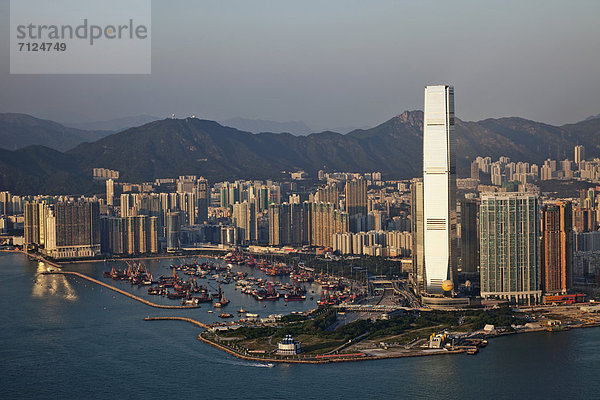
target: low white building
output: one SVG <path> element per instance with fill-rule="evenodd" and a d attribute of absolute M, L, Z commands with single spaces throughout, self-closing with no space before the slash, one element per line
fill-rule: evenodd
<path fill-rule="evenodd" d="M 278 343 L 277 354 L 284 355 L 294 355 L 302 353 L 301 347 L 301 343 L 293 339 L 292 335 L 287 335 L 282 341 Z"/>

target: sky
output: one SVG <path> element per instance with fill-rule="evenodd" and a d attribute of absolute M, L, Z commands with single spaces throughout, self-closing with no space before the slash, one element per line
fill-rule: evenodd
<path fill-rule="evenodd" d="M 218 120 L 238 117 L 279 121 L 301 120 L 315 130 L 374 126 L 406 110 L 423 109 L 423 87 L 429 84 L 452 84 L 455 88 L 456 115 L 464 120 L 517 116 L 556 125 L 575 122 L 600 113 L 600 0 L 552 1 L 406 1 L 304 0 L 300 1 L 264 0 L 152 0 L 152 73 L 144 75 L 11 75 L 9 67 L 9 0 L 0 0 L 0 112 L 18 112 L 64 122 L 97 121 L 142 114 L 183 117 L 191 115 Z"/>

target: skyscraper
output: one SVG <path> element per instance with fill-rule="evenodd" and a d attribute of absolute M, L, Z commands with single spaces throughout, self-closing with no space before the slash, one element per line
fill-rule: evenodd
<path fill-rule="evenodd" d="M 46 241 L 44 254 L 54 258 L 67 258 L 90 257 L 94 256 L 100 253 L 100 233 L 99 204 L 96 202 L 60 202 L 54 205 L 54 213 L 48 213 L 46 224 Z"/>
<path fill-rule="evenodd" d="M 109 206 L 113 206 L 114 204 L 114 193 L 115 195 L 114 188 L 114 180 L 109 178 L 106 182 L 106 200 L 107 200 L 106 204 Z"/>
<path fill-rule="evenodd" d="M 485 298 L 495 298 L 504 299 L 516 304 L 534 304 L 540 301 L 541 293 L 539 259 L 539 236 L 538 197 L 530 194 L 512 193 L 488 193 L 482 195 L 480 211 L 480 265 L 481 295 Z"/>
<path fill-rule="evenodd" d="M 255 242 L 257 234 L 257 225 L 255 208 L 255 204 L 245 201 L 242 203 L 237 203 L 233 205 L 233 213 L 232 220 L 234 225 L 239 231 L 239 237 L 244 244 L 249 244 Z"/>
<path fill-rule="evenodd" d="M 345 185 L 345 199 L 346 211 L 351 217 L 358 214 L 367 215 L 367 198 L 366 181 L 361 178 L 349 181 L 347 181 Z M 325 201 L 320 199 L 319 199 L 319 201 Z"/>
<path fill-rule="evenodd" d="M 363 230 L 365 227 L 362 221 L 368 212 L 367 195 L 367 190 L 366 181 L 362 178 L 351 180 L 352 181 L 347 181 L 345 185 L 345 203 L 346 211 L 350 218 L 350 227 L 351 231 L 356 232 Z M 333 204 L 334 208 L 338 205 Z"/>
<path fill-rule="evenodd" d="M 417 295 L 426 291 L 426 281 L 424 255 L 424 232 L 423 209 L 423 179 L 413 179 L 411 183 L 411 227 L 413 243 L 412 246 L 413 272 L 413 278 Z"/>
<path fill-rule="evenodd" d="M 456 176 L 455 153 L 454 120 L 454 87 L 443 85 L 425 87 L 423 161 L 423 210 L 425 226 L 424 233 L 424 251 L 426 275 L 426 289 L 429 294 L 443 293 L 442 282 L 446 280 L 454 280 L 456 268 Z"/>
<path fill-rule="evenodd" d="M 542 226 L 542 247 L 541 252 L 542 260 L 541 264 L 542 268 L 542 281 L 544 294 L 555 294 L 559 293 L 564 294 L 570 289 L 572 281 L 572 254 L 573 250 L 572 215 L 572 208 L 570 202 L 561 201 L 554 204 L 545 205 L 543 209 Z"/>
<path fill-rule="evenodd" d="M 208 208 L 210 200 L 210 190 L 208 187 L 208 182 L 204 177 L 199 177 L 197 182 L 196 191 L 197 189 L 198 212 L 198 222 L 201 223 L 208 221 Z"/>
<path fill-rule="evenodd" d="M 588 208 L 576 207 L 573 213 L 574 223 L 574 227 L 577 232 L 580 233 L 592 231 L 596 229 L 596 223 L 594 210 Z"/>
<path fill-rule="evenodd" d="M 461 238 L 461 272 L 466 273 L 473 273 L 477 272 L 477 267 L 479 260 L 479 256 L 478 251 L 479 247 L 479 243 L 477 239 L 477 203 L 472 200 L 464 200 L 460 202 L 461 208 L 460 218 Z"/>
<path fill-rule="evenodd" d="M 583 161 L 585 160 L 585 147 L 582 145 L 576 145 L 574 149 L 574 160 L 577 165 L 578 165 Z"/>
<path fill-rule="evenodd" d="M 172 251 L 180 249 L 180 237 L 181 233 L 180 220 L 180 212 L 168 212 L 167 215 L 166 233 L 167 245 L 167 251 Z"/>
<path fill-rule="evenodd" d="M 332 183 L 323 187 L 319 187 L 317 190 L 315 201 L 320 202 L 332 202 L 337 208 L 339 205 L 339 192 L 336 183 Z"/>

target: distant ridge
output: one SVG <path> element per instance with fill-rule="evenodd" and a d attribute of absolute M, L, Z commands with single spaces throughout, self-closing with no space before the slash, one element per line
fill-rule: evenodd
<path fill-rule="evenodd" d="M 21 193 L 77 193 L 91 190 L 91 168 L 102 167 L 120 170 L 122 181 L 141 182 L 163 177 L 193 174 L 202 175 L 213 181 L 242 178 L 254 179 L 279 178 L 282 171 L 305 170 L 314 177 L 319 169 L 357 172 L 380 171 L 388 178 L 406 179 L 422 175 L 422 127 L 423 113 L 419 111 L 407 111 L 373 128 L 356 130 L 344 135 L 333 132 L 314 133 L 306 136 L 297 136 L 287 133 L 251 133 L 224 126 L 214 121 L 192 118 L 159 120 L 104 137 L 92 143 L 83 143 L 64 153 L 36 148 L 27 148 L 16 152 L 4 151 L 0 156 L 0 189 Z M 520 118 L 510 117 L 473 122 L 456 119 L 458 176 L 468 176 L 470 162 L 478 155 L 493 157 L 507 156 L 514 160 L 541 164 L 548 157 L 559 160 L 573 157 L 573 145 L 584 144 L 589 157 L 600 156 L 600 118 L 558 127 Z M 24 181 L 27 176 L 37 183 L 33 186 Z M 26 176 L 18 169 L 29 165 Z M 45 170 L 37 172 L 33 166 L 39 166 Z M 43 177 L 58 176 L 51 181 Z"/>
<path fill-rule="evenodd" d="M 84 130 L 68 127 L 50 120 L 40 119 L 27 114 L 11 113 L 0 113 L 0 148 L 15 150 L 32 145 L 40 145 L 63 151 L 70 149 L 83 142 L 92 142 L 97 140 L 112 133 L 111 131 L 93 130 Z"/>
<path fill-rule="evenodd" d="M 148 115 L 140 115 L 136 116 L 130 116 L 114 119 L 103 121 L 72 123 L 65 123 L 63 125 L 84 130 L 103 130 L 117 132 L 133 127 L 139 126 L 161 119 L 159 117 Z"/>
<path fill-rule="evenodd" d="M 598 115 L 593 115 L 586 118 L 584 121 L 590 121 L 588 120 L 598 119 L 600 118 L 600 114 L 596 114 Z"/>
<path fill-rule="evenodd" d="M 272 133 L 290 133 L 294 135 L 307 135 L 313 132 L 303 121 L 296 121 L 280 122 L 256 119 L 247 119 L 239 117 L 221 121 L 220 124 L 240 130 L 253 133 L 271 132 Z"/>

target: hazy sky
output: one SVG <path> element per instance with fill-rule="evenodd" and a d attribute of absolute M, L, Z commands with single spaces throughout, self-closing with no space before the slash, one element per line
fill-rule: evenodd
<path fill-rule="evenodd" d="M 316 130 L 350 126 L 373 126 L 406 110 L 422 109 L 424 85 L 448 83 L 455 85 L 456 114 L 467 121 L 491 117 L 518 116 L 554 124 L 576 122 L 600 111 L 600 1 L 377 1 L 329 0 L 325 1 L 199 0 L 152 0 L 152 75 L 9 75 L 9 0 L 0 0 L 0 112 L 21 112 L 61 121 L 102 120 L 137 114 L 195 116 L 213 119 L 240 117 L 281 121 L 302 120 Z"/>

